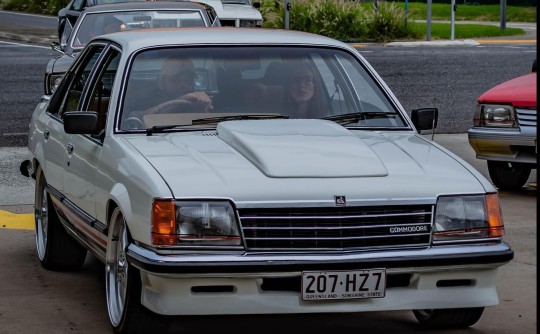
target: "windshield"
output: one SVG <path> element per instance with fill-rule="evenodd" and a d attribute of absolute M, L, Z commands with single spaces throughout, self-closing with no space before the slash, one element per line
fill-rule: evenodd
<path fill-rule="evenodd" d="M 204 19 L 199 11 L 187 10 L 148 10 L 142 11 L 138 11 L 131 11 L 108 13 L 92 13 L 85 15 L 72 41 L 72 48 L 82 48 L 93 38 L 100 35 L 116 32 L 139 29 L 156 28 L 191 27 L 206 27 Z"/>
<path fill-rule="evenodd" d="M 202 47 L 161 49 L 144 51 L 136 55 L 130 67 L 118 128 L 125 131 L 135 131 L 156 128 L 185 130 L 194 127 L 215 127 L 219 121 L 238 118 L 245 119 L 276 117 L 304 119 L 316 118 L 331 120 L 349 128 L 401 128 L 408 127 L 402 116 L 355 56 L 344 51 L 329 48 L 240 46 L 236 47 Z M 211 118 L 212 122 L 200 121 Z"/>

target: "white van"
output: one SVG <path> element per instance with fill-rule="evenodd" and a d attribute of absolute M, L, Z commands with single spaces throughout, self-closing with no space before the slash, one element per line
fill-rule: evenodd
<path fill-rule="evenodd" d="M 260 6 L 260 1 L 244 0 L 197 0 L 195 1 L 210 5 L 214 8 L 220 20 L 221 26 L 228 27 L 262 27 L 263 18 L 258 9 Z"/>

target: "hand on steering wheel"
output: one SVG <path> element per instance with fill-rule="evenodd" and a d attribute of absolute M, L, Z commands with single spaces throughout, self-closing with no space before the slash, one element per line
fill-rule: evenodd
<path fill-rule="evenodd" d="M 213 109 L 212 101 L 206 93 L 202 92 L 192 92 L 184 95 L 176 99 L 165 102 L 150 109 L 146 114 L 168 113 L 189 112 L 208 112 Z"/>

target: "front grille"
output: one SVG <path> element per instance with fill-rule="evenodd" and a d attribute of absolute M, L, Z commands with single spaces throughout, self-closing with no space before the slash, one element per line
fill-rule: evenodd
<path fill-rule="evenodd" d="M 537 125 L 537 111 L 534 109 L 516 109 L 518 122 L 521 126 L 532 126 L 536 127 Z"/>
<path fill-rule="evenodd" d="M 381 248 L 426 247 L 430 245 L 431 226 L 433 207 L 429 205 L 421 205 L 413 206 L 407 206 L 317 208 L 239 209 L 240 220 L 248 251 L 306 251 L 318 250 L 339 251 Z"/>

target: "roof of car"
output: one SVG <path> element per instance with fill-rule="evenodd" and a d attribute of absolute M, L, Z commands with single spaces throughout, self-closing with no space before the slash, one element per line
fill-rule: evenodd
<path fill-rule="evenodd" d="M 199 10 L 204 9 L 203 5 L 199 3 L 190 1 L 132 1 L 130 2 L 124 2 L 107 4 L 103 4 L 97 5 L 90 7 L 86 7 L 83 12 L 88 13 L 100 12 L 107 11 L 113 11 L 141 9 L 147 10 L 152 9 L 184 9 Z"/>
<path fill-rule="evenodd" d="M 179 28 L 149 29 L 129 31 L 109 34 L 101 37 L 105 39 L 111 40 L 121 45 L 124 50 L 129 53 L 135 50 L 142 48 L 155 46 L 178 45 L 205 45 L 209 44 L 214 45 L 218 44 L 225 45 L 306 45 L 337 46 L 352 49 L 348 44 L 323 36 L 299 31 L 275 29 L 251 28 L 236 28 L 229 27 L 225 28 Z"/>

